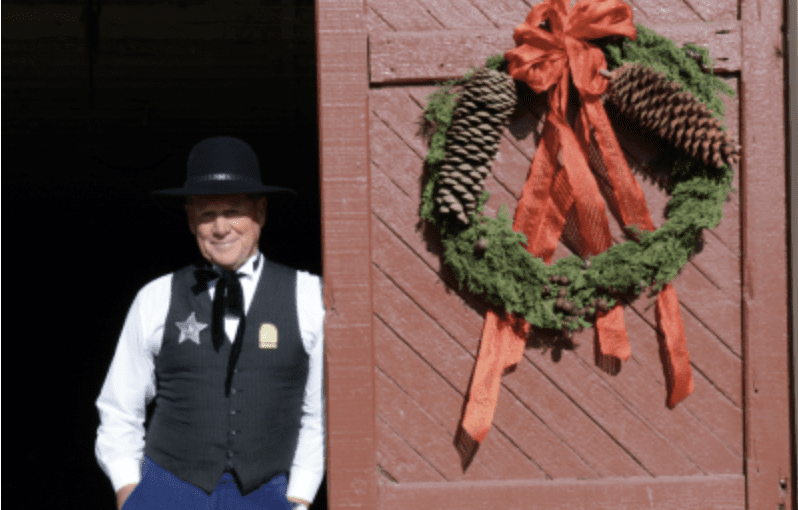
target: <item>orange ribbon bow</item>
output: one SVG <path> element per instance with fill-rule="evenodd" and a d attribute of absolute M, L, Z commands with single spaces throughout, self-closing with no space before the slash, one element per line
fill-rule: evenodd
<path fill-rule="evenodd" d="M 628 166 L 600 99 L 609 82 L 600 72 L 607 67 L 603 52 L 588 41 L 618 34 L 634 39 L 636 35 L 631 8 L 621 0 L 579 0 L 569 12 L 567 0 L 546 0 L 532 8 L 524 22 L 515 29 L 514 37 L 517 47 L 505 54 L 511 77 L 526 82 L 537 94 L 548 90 L 549 108 L 538 149 L 531 164 L 530 173 L 516 210 L 514 229 L 527 235 L 527 251 L 549 264 L 569 216 L 577 222 L 581 256 L 597 255 L 612 245 L 604 201 L 588 163 L 591 136 L 595 139 L 611 190 L 610 202 L 624 225 L 652 231 L 654 227 L 641 189 Z M 465 467 L 490 428 L 498 396 L 502 372 L 521 361 L 529 326 L 523 319 L 488 311 L 462 425 L 457 441 Z M 666 285 L 657 298 L 657 320 L 664 337 L 668 354 L 669 406 L 674 406 L 693 391 L 693 383 L 678 301 L 673 286 Z M 611 311 L 597 316 L 595 332 L 603 355 L 627 360 L 631 353 L 624 324 L 622 305 L 618 303 Z M 581 108 L 573 130 L 566 119 L 570 78 L 581 98 Z"/>

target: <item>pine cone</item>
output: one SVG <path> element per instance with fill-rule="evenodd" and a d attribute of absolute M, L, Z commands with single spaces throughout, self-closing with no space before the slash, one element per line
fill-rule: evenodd
<path fill-rule="evenodd" d="M 627 63 L 611 72 L 607 100 L 617 106 L 621 113 L 644 128 L 654 132 L 691 156 L 707 165 L 719 168 L 724 164 L 732 165 L 739 159 L 740 148 L 734 140 L 723 130 L 722 123 L 713 117 L 707 107 L 688 91 L 681 90 L 681 85 L 676 82 L 668 80 L 665 75 L 641 64 Z"/>
<path fill-rule="evenodd" d="M 478 200 L 484 189 L 484 180 L 488 174 L 499 145 L 501 128 L 506 124 L 517 102 L 514 82 L 507 74 L 488 69 L 479 69 L 464 86 L 453 114 L 452 124 L 448 131 L 445 149 L 446 154 L 440 168 L 438 186 L 435 198 L 440 214 L 453 216 L 467 226 L 470 217 L 476 210 Z"/>

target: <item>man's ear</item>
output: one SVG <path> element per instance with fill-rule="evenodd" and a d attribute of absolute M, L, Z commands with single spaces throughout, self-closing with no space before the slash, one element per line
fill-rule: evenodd
<path fill-rule="evenodd" d="M 256 204 L 256 218 L 259 225 L 263 228 L 267 220 L 267 199 L 265 196 L 261 196 L 258 200 Z"/>
<path fill-rule="evenodd" d="M 191 204 L 187 203 L 184 206 L 186 212 L 189 228 L 192 234 L 192 235 L 196 235 L 196 223 L 195 219 L 196 219 L 194 207 Z"/>

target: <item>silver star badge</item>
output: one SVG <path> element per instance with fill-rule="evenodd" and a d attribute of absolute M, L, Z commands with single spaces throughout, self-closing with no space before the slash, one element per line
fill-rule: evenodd
<path fill-rule="evenodd" d="M 176 325 L 180 330 L 180 336 L 177 342 L 181 343 L 186 340 L 189 340 L 199 345 L 200 341 L 199 336 L 200 332 L 208 326 L 207 324 L 196 321 L 195 311 L 191 313 L 185 322 L 176 321 Z"/>

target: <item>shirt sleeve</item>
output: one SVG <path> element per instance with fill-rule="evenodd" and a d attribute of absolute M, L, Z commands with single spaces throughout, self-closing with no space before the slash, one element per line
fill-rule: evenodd
<path fill-rule="evenodd" d="M 171 289 L 171 275 L 166 275 L 150 283 L 140 290 L 129 310 L 107 375 L 96 404 L 100 418 L 95 447 L 95 455 L 100 467 L 109 478 L 115 492 L 125 485 L 139 482 L 141 478 L 141 464 L 143 459 L 146 407 L 155 395 L 154 357 L 160 348 Z"/>
<path fill-rule="evenodd" d="M 324 475 L 325 455 L 323 369 L 323 328 L 324 310 L 322 301 L 321 282 L 320 278 L 305 272 L 297 272 L 297 305 L 300 330 L 305 348 L 309 355 L 309 369 L 303 401 L 303 413 L 296 452 L 292 466 L 286 496 L 313 502 Z"/>

